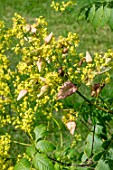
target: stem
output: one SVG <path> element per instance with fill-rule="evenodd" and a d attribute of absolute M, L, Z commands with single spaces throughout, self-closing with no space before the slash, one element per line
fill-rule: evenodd
<path fill-rule="evenodd" d="M 77 93 L 78 94 L 86 101 L 90 104 L 103 111 L 107 113 L 113 114 L 113 111 L 112 110 L 108 110 L 102 107 L 95 104 L 88 99 L 78 91 L 76 91 Z"/>
<path fill-rule="evenodd" d="M 60 134 L 60 138 L 61 148 L 63 145 L 63 137 L 61 132 Z"/>
<path fill-rule="evenodd" d="M 58 127 L 60 131 L 61 130 L 60 126 L 57 120 L 52 116 L 51 117 Z M 63 145 L 63 139 L 61 131 L 60 133 L 60 138 L 61 148 Z"/>
<path fill-rule="evenodd" d="M 101 96 L 99 96 L 100 99 L 103 103 L 106 109 L 108 109 L 107 105 L 104 100 L 103 100 Z"/>
<path fill-rule="evenodd" d="M 94 145 L 94 141 L 95 129 L 96 126 L 94 126 L 93 134 L 92 141 L 91 154 L 91 158 L 93 155 L 93 151 Z"/>
<path fill-rule="evenodd" d="M 28 132 L 28 135 L 33 142 L 33 138 L 30 132 Z"/>
<path fill-rule="evenodd" d="M 89 168 L 88 167 L 91 169 L 96 169 L 90 166 L 94 164 L 93 162 L 85 164 L 83 164 L 85 163 L 81 164 L 76 165 L 78 164 L 73 164 L 70 166 L 83 167 L 84 168 L 85 167 Z"/>
<path fill-rule="evenodd" d="M 79 167 L 90 167 L 90 169 L 95 169 L 89 166 L 93 164 L 92 160 L 90 163 L 84 164 L 86 163 L 81 164 L 77 164 L 71 163 L 73 164 L 69 163 L 65 163 L 57 160 L 48 156 L 47 156 L 49 159 L 62 165 L 70 167 L 72 166 Z"/>
<path fill-rule="evenodd" d="M 91 130 L 86 123 L 82 120 L 81 121 L 90 132 L 91 132 Z"/>
<path fill-rule="evenodd" d="M 31 146 L 31 144 L 27 144 L 16 141 L 12 141 L 13 143 L 17 143 L 21 145 L 27 146 Z"/>
<path fill-rule="evenodd" d="M 57 162 L 62 165 L 67 166 L 71 166 L 71 163 L 65 163 L 57 160 L 48 156 L 48 158 L 55 162 Z"/>

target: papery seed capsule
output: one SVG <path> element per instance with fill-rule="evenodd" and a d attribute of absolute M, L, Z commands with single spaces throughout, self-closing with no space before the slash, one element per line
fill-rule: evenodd
<path fill-rule="evenodd" d="M 18 101 L 25 96 L 28 92 L 28 90 L 24 89 L 20 91 L 18 97 L 17 96 L 17 101 Z"/>
<path fill-rule="evenodd" d="M 85 58 L 87 63 L 91 63 L 92 62 L 92 58 L 88 51 L 86 51 L 86 55 Z"/>
<path fill-rule="evenodd" d="M 61 66 L 58 70 L 59 76 L 60 74 L 63 78 L 64 75 L 64 72 Z"/>
<path fill-rule="evenodd" d="M 38 68 L 39 72 L 41 72 L 45 67 L 45 62 L 43 58 L 39 58 L 39 59 L 36 64 Z"/>
<path fill-rule="evenodd" d="M 63 55 L 64 54 L 68 53 L 68 50 L 65 46 L 62 51 Z"/>
<path fill-rule="evenodd" d="M 53 35 L 52 31 L 44 40 L 47 45 L 51 40 L 53 36 Z"/>

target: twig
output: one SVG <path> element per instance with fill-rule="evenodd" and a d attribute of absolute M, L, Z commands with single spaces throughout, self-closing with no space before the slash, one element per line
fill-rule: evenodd
<path fill-rule="evenodd" d="M 78 94 L 86 101 L 90 104 L 103 111 L 107 113 L 113 114 L 113 110 L 108 110 L 100 106 L 95 104 L 88 99 L 78 91 L 75 92 Z"/>
<path fill-rule="evenodd" d="M 65 163 L 57 160 L 48 156 L 47 157 L 53 161 L 65 166 L 71 166 L 71 163 Z"/>
<path fill-rule="evenodd" d="M 27 144 L 16 141 L 11 141 L 14 143 L 15 143 L 26 146 L 31 146 L 31 144 Z"/>
<path fill-rule="evenodd" d="M 82 120 L 81 121 L 90 132 L 91 132 L 91 130 L 86 123 Z"/>
<path fill-rule="evenodd" d="M 81 164 L 76 165 L 78 164 L 72 164 L 72 166 L 80 167 L 84 168 L 89 167 L 91 169 L 96 169 L 90 166 L 94 164 L 95 163 L 91 162 L 86 164 L 85 163 Z"/>
<path fill-rule="evenodd" d="M 103 103 L 106 109 L 108 109 L 107 105 L 104 100 L 103 100 L 101 96 L 98 96 Z"/>
<path fill-rule="evenodd" d="M 89 166 L 93 164 L 93 162 L 92 161 L 88 163 L 77 164 L 73 163 L 72 164 L 70 163 L 65 163 L 57 160 L 48 156 L 47 157 L 53 161 L 65 166 L 69 166 L 82 167 L 90 167 L 90 169 L 95 169 L 91 167 Z"/>

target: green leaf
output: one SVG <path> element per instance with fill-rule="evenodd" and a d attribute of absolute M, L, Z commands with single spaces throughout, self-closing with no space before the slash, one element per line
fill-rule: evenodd
<path fill-rule="evenodd" d="M 36 152 L 35 146 L 31 146 L 26 149 L 26 154 L 27 152 L 28 156 L 31 156 L 33 158 Z"/>
<path fill-rule="evenodd" d="M 14 170 L 30 170 L 31 169 L 30 162 L 25 158 L 24 158 L 19 161 L 21 162 L 19 162 L 15 165 Z"/>
<path fill-rule="evenodd" d="M 90 8 L 88 20 L 91 22 L 92 22 L 95 15 L 95 4 Z"/>
<path fill-rule="evenodd" d="M 100 159 L 95 169 L 96 170 L 112 170 L 113 166 L 112 162 L 113 164 L 113 160 L 111 163 L 111 160 L 107 161 L 101 159 L 101 161 Z"/>
<path fill-rule="evenodd" d="M 110 17 L 109 21 L 109 25 L 112 31 L 113 27 L 113 9 L 111 9 Z"/>
<path fill-rule="evenodd" d="M 105 26 L 108 21 L 109 21 L 110 17 L 110 15 L 111 9 L 105 6 L 104 8 L 103 15 L 102 19 L 99 26 L 101 27 Z"/>
<path fill-rule="evenodd" d="M 103 142 L 102 141 L 100 137 L 96 135 L 94 137 L 94 146 L 93 153 L 97 153 L 101 151 L 102 151 L 103 148 L 102 147 Z"/>
<path fill-rule="evenodd" d="M 51 151 L 55 150 L 55 146 L 53 144 L 46 140 L 40 140 L 40 141 L 36 143 L 36 147 L 39 151 L 47 153 L 47 152 L 51 152 Z"/>
<path fill-rule="evenodd" d="M 96 29 L 100 24 L 103 16 L 103 4 L 101 7 L 97 9 L 93 20 L 92 23 L 93 21 L 93 25 Z"/>
<path fill-rule="evenodd" d="M 106 152 L 106 159 L 109 159 L 113 161 L 113 143 L 111 144 L 110 145 L 108 152 Z"/>
<path fill-rule="evenodd" d="M 110 144 L 111 141 L 107 140 L 105 142 L 104 140 L 102 147 L 106 150 Z"/>
<path fill-rule="evenodd" d="M 99 160 L 102 156 L 104 153 L 104 151 L 100 152 L 94 155 L 93 158 L 94 161 L 99 161 Z"/>
<path fill-rule="evenodd" d="M 85 146 L 84 150 L 86 154 L 87 157 L 90 157 L 91 155 L 92 141 L 92 134 L 90 133 L 87 137 L 87 141 L 86 139 L 87 143 Z"/>
<path fill-rule="evenodd" d="M 33 163 L 34 167 L 39 170 L 53 170 L 54 168 L 53 163 L 52 165 L 52 161 L 50 161 L 50 160 L 47 156 L 43 154 L 37 153 L 34 158 Z"/>
<path fill-rule="evenodd" d="M 60 165 L 57 163 L 55 163 L 54 168 L 54 170 L 61 170 Z"/>
<path fill-rule="evenodd" d="M 99 135 L 103 133 L 102 130 L 103 132 L 103 126 L 97 125 L 96 124 L 95 130 L 95 134 Z"/>
<path fill-rule="evenodd" d="M 40 126 L 35 127 L 34 131 L 35 135 L 35 139 L 36 141 L 40 139 L 41 138 L 45 137 L 47 132 L 46 127 L 47 126 L 42 125 L 38 125 Z"/>
<path fill-rule="evenodd" d="M 84 162 L 88 159 L 88 157 L 86 153 L 84 151 L 84 154 L 82 156 L 81 161 Z"/>
<path fill-rule="evenodd" d="M 102 151 L 103 147 L 102 146 L 103 143 L 100 137 L 99 136 L 95 134 L 94 137 L 93 149 L 93 153 L 97 153 Z M 84 150 L 87 156 L 90 157 L 91 156 L 92 144 L 93 137 L 93 133 L 90 133 L 88 136 L 86 142 L 87 140 L 87 144 L 85 146 L 85 150 Z"/>

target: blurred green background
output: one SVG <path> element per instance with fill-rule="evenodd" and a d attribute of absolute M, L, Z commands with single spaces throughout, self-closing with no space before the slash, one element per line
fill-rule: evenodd
<path fill-rule="evenodd" d="M 53 32 L 56 36 L 61 35 L 66 36 L 69 31 L 75 32 L 79 34 L 80 44 L 78 50 L 81 52 L 85 52 L 87 49 L 92 55 L 95 51 L 96 52 L 106 51 L 108 49 L 112 49 L 113 47 L 112 38 L 113 40 L 113 32 L 111 32 L 110 28 L 107 26 L 101 29 L 101 28 L 94 30 L 94 29 L 89 22 L 88 24 L 86 21 L 77 22 L 77 18 L 76 16 L 77 12 L 77 8 L 76 7 L 72 7 L 64 12 L 55 12 L 53 8 L 50 7 L 51 1 L 53 0 L 0 0 L 0 19 L 6 21 L 7 26 L 11 26 L 11 19 L 14 15 L 15 12 L 23 16 L 29 23 L 33 22 L 36 18 L 40 16 L 44 16 L 46 19 L 48 23 L 48 28 L 49 32 Z"/>

